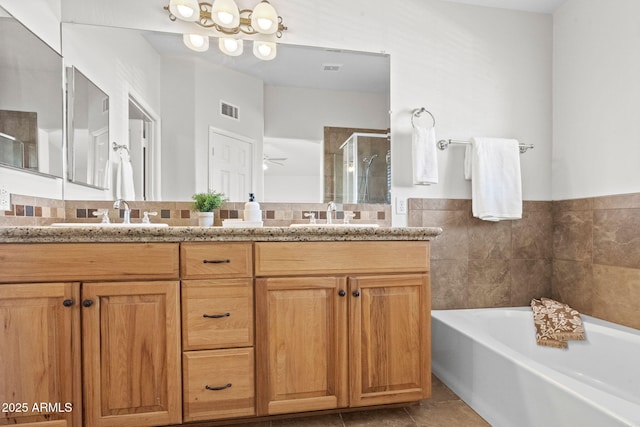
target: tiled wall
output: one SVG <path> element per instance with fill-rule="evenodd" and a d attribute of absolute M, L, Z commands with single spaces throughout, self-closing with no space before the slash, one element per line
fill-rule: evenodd
<path fill-rule="evenodd" d="M 524 202 L 522 221 L 487 222 L 472 217 L 470 200 L 438 199 L 409 199 L 408 226 L 437 226 L 443 228 L 443 233 L 431 244 L 431 267 L 432 309 L 442 309 L 517 306 L 529 305 L 531 298 L 551 295 L 552 260 L 551 261 L 553 231 L 551 202 Z"/>
<path fill-rule="evenodd" d="M 102 218 L 93 214 L 99 211 L 108 210 L 111 222 L 120 222 L 124 212 L 114 210 L 112 201 L 66 201 L 37 198 L 12 194 L 11 199 L 11 211 L 0 211 L 0 226 L 29 226 L 48 225 L 55 222 L 100 222 Z M 151 222 L 160 222 L 175 226 L 198 226 L 197 214 L 192 209 L 192 202 L 130 202 L 132 222 L 140 222 L 145 211 L 158 213 L 151 217 Z M 262 203 L 262 208 L 264 226 L 287 226 L 293 223 L 307 223 L 310 219 L 303 217 L 306 212 L 313 212 L 320 223 L 326 222 L 326 203 Z M 389 205 L 381 204 L 345 204 L 338 206 L 339 210 L 335 213 L 338 222 L 342 222 L 345 212 L 350 211 L 355 215 L 351 223 L 374 223 L 384 227 L 391 226 L 391 210 Z M 244 202 L 240 203 L 228 203 L 215 213 L 215 225 L 220 226 L 223 220 L 229 218 L 243 218 Z"/>
<path fill-rule="evenodd" d="M 640 193 L 626 195 L 602 197 L 554 202 L 553 269 L 553 297 L 569 304 L 582 312 L 614 322 L 640 329 Z"/>
<path fill-rule="evenodd" d="M 0 211 L 0 226 L 29 226 L 48 225 L 52 223 L 64 221 L 65 215 L 64 201 L 56 199 L 39 198 L 13 194 L 11 197 L 11 209 L 7 211 Z"/>

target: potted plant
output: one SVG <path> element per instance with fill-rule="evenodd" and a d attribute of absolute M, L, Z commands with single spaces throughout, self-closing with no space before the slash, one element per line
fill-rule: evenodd
<path fill-rule="evenodd" d="M 198 212 L 198 222 L 199 226 L 212 226 L 214 219 L 214 210 L 220 208 L 227 200 L 224 194 L 213 191 L 210 192 L 193 194 L 192 198 L 194 201 L 193 206 L 194 210 Z"/>

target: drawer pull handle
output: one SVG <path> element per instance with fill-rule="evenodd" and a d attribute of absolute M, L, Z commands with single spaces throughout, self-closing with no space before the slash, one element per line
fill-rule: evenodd
<path fill-rule="evenodd" d="M 205 389 L 214 391 L 218 391 L 233 387 L 231 383 L 225 384 L 227 385 L 216 387 L 212 387 L 208 385 L 205 385 Z"/>
<path fill-rule="evenodd" d="M 74 305 L 74 300 L 72 299 L 65 299 L 63 302 L 63 306 L 68 307 L 70 307 Z"/>
<path fill-rule="evenodd" d="M 216 314 L 210 315 L 205 313 L 203 316 L 205 318 L 221 318 L 228 317 L 232 314 L 227 312 L 228 313 L 220 314 Z"/>
<path fill-rule="evenodd" d="M 216 264 L 229 263 L 232 261 L 229 259 L 225 259 L 221 260 L 203 260 L 203 263 L 206 264 Z"/>

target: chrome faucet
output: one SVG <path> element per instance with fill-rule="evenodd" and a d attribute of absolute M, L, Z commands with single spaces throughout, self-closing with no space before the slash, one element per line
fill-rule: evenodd
<path fill-rule="evenodd" d="M 130 214 L 131 210 L 129 204 L 125 200 L 121 199 L 117 199 L 114 203 L 113 208 L 116 209 L 121 209 L 121 205 L 125 205 L 122 209 L 124 210 L 123 224 L 130 224 Z"/>
<path fill-rule="evenodd" d="M 332 224 L 332 212 L 336 212 L 337 209 L 335 204 L 334 201 L 330 201 L 327 205 L 327 224 Z"/>

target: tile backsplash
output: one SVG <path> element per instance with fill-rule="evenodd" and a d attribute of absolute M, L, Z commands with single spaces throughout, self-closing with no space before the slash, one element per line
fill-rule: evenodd
<path fill-rule="evenodd" d="M 55 222 L 101 222 L 101 217 L 95 213 L 107 210 L 112 222 L 120 222 L 124 212 L 113 210 L 113 201 L 64 201 L 11 194 L 11 211 L 0 211 L 0 226 L 29 226 L 48 225 Z M 145 212 L 156 212 L 156 215 L 151 217 L 151 221 L 166 223 L 172 226 L 198 226 L 197 213 L 192 210 L 192 202 L 141 202 L 135 201 L 130 203 L 132 222 L 140 222 Z M 319 223 L 326 222 L 326 203 L 261 203 L 264 226 L 287 226 L 293 223 L 306 223 L 310 220 L 304 217 L 304 213 L 313 212 Z M 352 223 L 374 223 L 384 227 L 391 226 L 391 209 L 389 205 L 381 204 L 338 204 L 338 210 L 335 214 L 338 221 L 342 222 L 345 212 L 353 212 Z M 227 203 L 216 211 L 214 225 L 221 226 L 224 219 L 243 218 L 244 202 L 237 203 Z"/>

